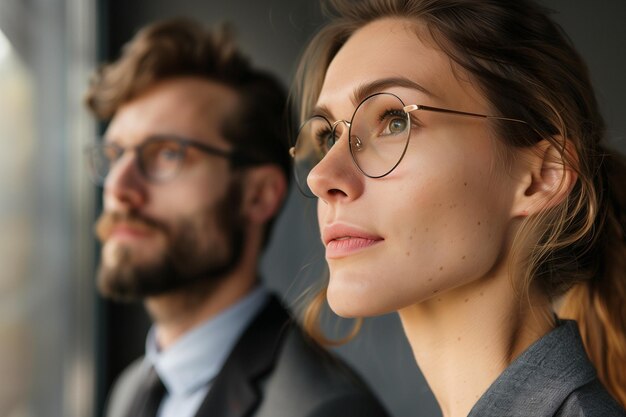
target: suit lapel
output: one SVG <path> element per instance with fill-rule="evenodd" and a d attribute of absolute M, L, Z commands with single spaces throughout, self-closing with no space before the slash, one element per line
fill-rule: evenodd
<path fill-rule="evenodd" d="M 573 391 L 595 379 L 596 373 L 585 352 L 576 322 L 562 319 L 560 325 L 531 346 L 515 360 L 496 380 L 474 406 L 467 417 L 494 417 L 507 416 L 512 417 L 525 416 L 548 417 L 554 416 L 565 400 Z"/>
<path fill-rule="evenodd" d="M 289 315 L 276 298 L 272 296 L 266 306 L 246 329 L 234 348 L 215 380 L 196 414 L 196 417 L 241 417 L 248 416 L 258 405 L 261 399 L 259 390 L 257 386 L 258 379 L 269 372 L 273 366 L 284 335 L 291 322 Z"/>

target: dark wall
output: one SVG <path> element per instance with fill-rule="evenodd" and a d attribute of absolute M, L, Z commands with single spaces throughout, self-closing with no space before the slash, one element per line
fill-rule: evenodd
<path fill-rule="evenodd" d="M 194 17 L 208 24 L 228 20 L 236 25 L 242 47 L 258 66 L 272 70 L 289 83 L 302 47 L 322 21 L 317 0 L 234 0 L 226 1 L 188 0 L 102 0 L 102 55 L 109 59 L 117 57 L 121 46 L 142 26 L 157 19 L 174 16 Z M 558 11 L 555 17 L 564 27 L 587 60 L 609 127 L 609 136 L 615 146 L 626 152 L 626 83 L 624 79 L 626 72 L 626 2 L 622 0 L 605 0 L 601 2 L 562 0 L 544 0 L 544 4 Z M 396 315 L 368 320 L 358 338 L 339 349 L 339 353 L 356 366 L 378 393 L 396 417 L 414 415 L 417 409 L 423 417 L 441 415 L 432 396 L 416 366 Z M 293 192 L 277 226 L 272 243 L 263 260 L 262 269 L 267 284 L 282 293 L 293 307 L 298 307 L 298 297 L 322 274 L 323 257 L 315 220 L 315 208 Z M 105 326 L 100 338 L 100 404 L 115 375 L 133 358 L 143 354 L 145 332 L 148 324 L 140 306 L 125 306 L 103 303 L 101 311 Z"/>

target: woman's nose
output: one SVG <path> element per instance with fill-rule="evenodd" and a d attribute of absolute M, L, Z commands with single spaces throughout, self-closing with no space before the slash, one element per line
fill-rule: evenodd
<path fill-rule="evenodd" d="M 307 182 L 314 195 L 328 203 L 341 201 L 345 202 L 355 199 L 362 193 L 364 178 L 356 166 L 350 153 L 348 136 L 349 132 L 349 122 L 341 120 L 334 123 L 332 133 L 335 134 L 336 140 L 334 145 L 316 166 L 312 169 L 307 178 Z M 341 125 L 345 125 L 344 129 L 337 129 Z"/>

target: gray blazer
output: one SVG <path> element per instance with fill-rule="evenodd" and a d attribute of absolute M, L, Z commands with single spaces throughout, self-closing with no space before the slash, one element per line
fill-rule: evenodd
<path fill-rule="evenodd" d="M 387 417 L 387 413 L 363 382 L 345 365 L 322 349 L 305 336 L 275 297 L 267 305 L 252 322 L 238 341 L 197 412 L 195 417 L 242 417 L 246 416 L 265 417 Z M 150 368 L 146 362 L 140 359 L 124 371 L 113 388 L 105 414 L 106 417 L 126 417 L 132 401 L 141 385 L 145 380 Z"/>
<path fill-rule="evenodd" d="M 516 359 L 496 380 L 474 406 L 467 417 L 626 417 L 626 411 L 612 398 L 598 379 L 594 368 L 587 357 L 576 322 L 569 320 L 561 320 L 556 328 L 536 342 Z"/>

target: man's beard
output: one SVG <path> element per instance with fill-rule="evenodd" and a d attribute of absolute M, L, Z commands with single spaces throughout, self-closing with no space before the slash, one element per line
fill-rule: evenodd
<path fill-rule="evenodd" d="M 240 263 L 243 251 L 245 223 L 240 214 L 241 185 L 236 179 L 231 185 L 225 197 L 213 208 L 179 220 L 172 227 L 166 224 L 135 212 L 125 213 L 114 212 L 103 213 L 96 224 L 96 232 L 100 240 L 105 242 L 102 254 L 103 258 L 108 255 L 115 258 L 113 265 L 107 265 L 110 259 L 102 259 L 98 272 L 97 282 L 100 293 L 107 298 L 123 301 L 136 301 L 144 298 L 182 290 L 196 291 L 209 291 Z M 113 248 L 107 254 L 106 240 L 115 226 L 120 222 L 143 229 L 163 234 L 167 243 L 162 257 L 149 263 L 137 264 L 132 246 L 122 244 Z"/>

